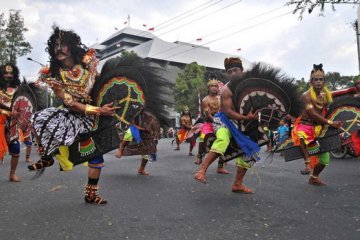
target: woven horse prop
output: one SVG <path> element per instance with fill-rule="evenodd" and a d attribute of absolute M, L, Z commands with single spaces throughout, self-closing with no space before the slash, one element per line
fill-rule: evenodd
<path fill-rule="evenodd" d="M 18 116 L 14 118 L 11 118 L 9 125 L 9 142 L 19 139 L 19 128 L 23 133 L 23 138 L 31 138 L 31 127 L 30 120 L 31 116 L 35 111 L 40 110 L 44 108 L 43 101 L 40 100 L 43 94 L 43 90 L 39 89 L 34 83 L 28 83 L 25 79 L 18 88 L 17 88 L 11 103 L 11 111 L 18 113 Z"/>
<path fill-rule="evenodd" d="M 355 144 L 360 137 L 358 132 L 360 128 L 360 98 L 351 93 L 353 91 L 343 90 L 342 91 L 333 93 L 334 97 L 333 101 L 329 106 L 326 116 L 327 119 L 334 121 L 342 121 L 343 125 L 340 129 L 336 129 L 327 125 L 323 129 L 317 141 L 315 141 L 309 144 L 309 155 L 312 156 L 320 153 L 338 149 L 341 147 L 341 139 L 340 135 L 349 139 L 348 144 L 354 149 L 357 154 L 359 154 L 359 144 Z M 289 161 L 304 158 L 299 147 L 293 145 L 292 139 L 288 139 L 277 149 L 284 152 L 285 161 Z M 311 150 L 316 148 L 316 151 Z"/>
<path fill-rule="evenodd" d="M 101 73 L 92 90 L 91 96 L 97 106 L 101 106 L 105 104 L 113 102 L 115 106 L 120 107 L 116 112 L 115 117 L 110 117 L 96 116 L 93 129 L 90 133 L 79 136 L 79 139 L 69 146 L 69 151 L 64 151 L 72 165 L 76 165 L 87 161 L 95 156 L 101 155 L 113 150 L 119 146 L 121 140 L 119 136 L 119 131 L 124 132 L 133 121 L 144 109 L 156 114 L 154 117 L 162 124 L 167 124 L 167 113 L 163 105 L 169 104 L 166 98 L 166 91 L 169 86 L 168 82 L 160 76 L 159 69 L 150 65 L 148 61 L 142 59 L 134 55 L 128 55 L 111 59 L 106 62 L 103 67 Z"/>

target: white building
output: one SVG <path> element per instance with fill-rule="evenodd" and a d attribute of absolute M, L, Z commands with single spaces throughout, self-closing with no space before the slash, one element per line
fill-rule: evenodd
<path fill-rule="evenodd" d="M 234 57 L 234 55 L 213 51 L 206 47 L 189 43 L 181 42 L 167 42 L 157 37 L 149 32 L 127 27 L 115 33 L 101 43 L 97 43 L 90 47 L 97 49 L 97 54 L 101 61 L 98 68 L 102 68 L 103 64 L 110 58 L 120 56 L 122 51 L 134 51 L 139 57 L 147 59 L 155 65 L 165 70 L 164 77 L 174 84 L 179 73 L 182 72 L 186 65 L 195 62 L 200 65 L 205 66 L 208 71 L 224 71 L 224 58 Z M 172 106 L 168 106 L 170 117 L 174 119 L 178 118 L 178 114 L 174 112 Z M 250 62 L 242 58 L 244 69 L 246 69 L 250 66 Z M 175 119 L 174 124 L 174 125 L 179 123 Z M 172 98 L 170 102 L 175 102 Z"/>

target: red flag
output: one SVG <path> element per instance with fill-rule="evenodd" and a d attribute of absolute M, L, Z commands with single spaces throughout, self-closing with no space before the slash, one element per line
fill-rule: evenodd
<path fill-rule="evenodd" d="M 154 27 L 150 28 L 147 30 L 151 31 L 154 31 Z"/>
<path fill-rule="evenodd" d="M 143 24 L 143 27 L 147 27 L 147 25 L 145 24 Z"/>
<path fill-rule="evenodd" d="M 196 41 L 202 41 L 202 38 L 197 38 Z"/>

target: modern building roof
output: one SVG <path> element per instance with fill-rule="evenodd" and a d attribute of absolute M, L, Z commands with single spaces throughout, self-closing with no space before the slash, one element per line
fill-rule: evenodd
<path fill-rule="evenodd" d="M 115 39 L 119 36 L 126 34 L 144 38 L 151 39 L 155 38 L 156 36 L 149 32 L 137 29 L 135 29 L 130 27 L 126 27 L 122 29 L 113 34 L 102 42 L 101 44 L 105 44 L 113 39 Z"/>
<path fill-rule="evenodd" d="M 105 47 L 100 50 L 102 59 L 106 59 L 109 57 L 113 57 L 120 56 L 122 51 L 134 51 L 139 57 L 184 64 L 188 64 L 195 62 L 206 67 L 218 69 L 224 69 L 224 59 L 230 57 L 237 57 L 233 55 L 210 50 L 210 48 L 194 44 L 182 42 L 174 42 L 174 43 L 165 41 L 148 32 L 127 27 L 112 35 L 100 44 Z M 243 63 L 245 69 L 249 67 L 250 62 L 244 58 L 240 57 Z"/>
<path fill-rule="evenodd" d="M 233 55 L 228 54 L 215 51 L 212 51 L 208 48 L 203 47 L 198 45 L 178 42 L 173 43 L 164 41 L 158 38 L 152 40 L 137 46 L 130 50 L 133 51 L 139 56 L 143 58 L 148 58 L 173 62 L 187 64 L 194 62 L 207 67 L 219 69 L 224 69 L 224 59 L 233 56 Z M 244 65 L 248 64 L 248 61 L 244 60 L 243 59 Z"/>

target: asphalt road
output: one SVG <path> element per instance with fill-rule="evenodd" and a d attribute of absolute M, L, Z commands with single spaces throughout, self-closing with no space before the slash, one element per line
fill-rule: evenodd
<path fill-rule="evenodd" d="M 314 240 L 333 239 L 360 240 L 360 159 L 333 159 L 329 167 L 324 170 L 321 178 L 329 185 L 321 187 L 309 185 L 306 176 L 300 175 L 299 171 L 302 167 L 302 160 L 285 163 L 277 153 L 272 162 L 264 161 L 257 163 L 245 178 L 245 184 L 254 190 L 255 194 L 248 195 L 230 192 L 235 173 L 235 167 L 232 161 L 225 167 L 232 173 L 228 175 L 215 174 L 216 164 L 210 167 L 207 176 L 208 184 L 204 185 L 193 180 L 193 175 L 197 168 L 193 163 L 194 158 L 187 155 L 188 145 L 182 145 L 181 151 L 173 151 L 169 139 L 163 139 L 159 141 L 158 161 L 148 164 L 149 177 L 136 174 L 140 161 L 139 157 L 114 158 L 114 152 L 105 155 L 106 166 L 103 171 L 100 183 L 100 194 L 110 202 L 105 206 L 90 205 L 83 202 L 83 187 L 87 180 L 87 167 L 77 166 L 72 172 L 60 172 L 57 166 L 51 166 L 39 179 L 31 180 L 33 174 L 27 170 L 23 152 L 18 168 L 18 175 L 22 180 L 21 184 L 8 182 L 9 156 L 4 164 L 0 166 L 0 239 L 124 239 L 304 239 Z M 35 152 L 31 158 L 36 159 Z"/>

